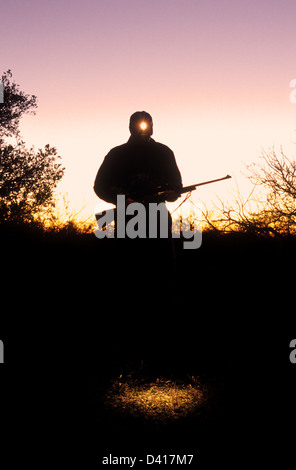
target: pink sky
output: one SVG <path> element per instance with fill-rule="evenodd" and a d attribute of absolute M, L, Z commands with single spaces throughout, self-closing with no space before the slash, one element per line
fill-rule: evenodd
<path fill-rule="evenodd" d="M 77 207 L 87 204 L 91 209 L 96 200 L 92 187 L 96 171 L 109 148 L 128 140 L 128 117 L 135 111 L 144 109 L 151 113 L 154 119 L 155 139 L 170 146 L 175 153 L 185 184 L 230 173 L 240 182 L 243 164 L 256 160 L 261 148 L 279 144 L 295 155 L 296 105 L 289 102 L 290 81 L 296 77 L 296 30 L 295 26 L 296 10 L 295 0 L 64 0 L 12 0 L 1 3 L 1 72 L 11 68 L 15 81 L 28 93 L 36 94 L 39 101 L 37 116 L 23 119 L 22 131 L 25 141 L 38 147 L 49 143 L 57 147 L 67 169 L 62 186 Z M 212 195 L 204 189 L 200 194 L 200 198 L 208 198 Z"/>

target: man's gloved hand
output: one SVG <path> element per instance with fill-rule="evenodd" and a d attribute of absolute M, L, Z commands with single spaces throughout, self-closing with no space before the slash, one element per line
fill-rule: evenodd
<path fill-rule="evenodd" d="M 159 195 L 157 194 L 145 197 L 144 200 L 147 203 L 157 203 L 166 201 L 171 202 L 173 202 L 177 200 L 181 195 L 178 191 L 172 190 L 167 190 Z M 130 197 L 126 197 L 126 205 L 128 205 L 132 203 L 137 201 Z"/>
<path fill-rule="evenodd" d="M 173 202 L 177 200 L 180 196 L 180 195 L 177 191 L 173 190 L 168 190 L 164 192 L 164 199 L 169 202 Z"/>

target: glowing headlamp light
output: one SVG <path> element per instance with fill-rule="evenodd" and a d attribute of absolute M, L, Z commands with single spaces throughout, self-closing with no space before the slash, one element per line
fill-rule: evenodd
<path fill-rule="evenodd" d="M 147 129 L 147 127 L 148 127 L 146 122 L 141 122 L 139 127 L 141 127 L 139 128 L 143 131 Z"/>

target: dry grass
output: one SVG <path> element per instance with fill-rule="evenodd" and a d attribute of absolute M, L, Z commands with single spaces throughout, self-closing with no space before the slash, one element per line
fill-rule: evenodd
<path fill-rule="evenodd" d="M 106 395 L 105 404 L 107 407 L 111 407 L 118 412 L 161 422 L 183 418 L 197 411 L 197 410 L 205 400 L 203 392 L 197 381 L 193 384 L 189 384 L 177 383 L 171 380 L 159 379 L 155 381 L 146 383 L 140 383 L 136 381 L 130 381 L 122 383 L 118 380 L 114 382 L 111 388 Z"/>

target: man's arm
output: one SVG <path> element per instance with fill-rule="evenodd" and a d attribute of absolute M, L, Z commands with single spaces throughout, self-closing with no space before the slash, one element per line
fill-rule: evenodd
<path fill-rule="evenodd" d="M 117 194 L 120 192 L 115 183 L 113 173 L 114 175 L 114 168 L 116 168 L 115 162 L 111 161 L 113 160 L 112 155 L 112 150 L 106 156 L 102 164 L 97 173 L 94 184 L 94 190 L 96 194 L 99 198 L 104 200 L 109 203 L 116 204 Z"/>

